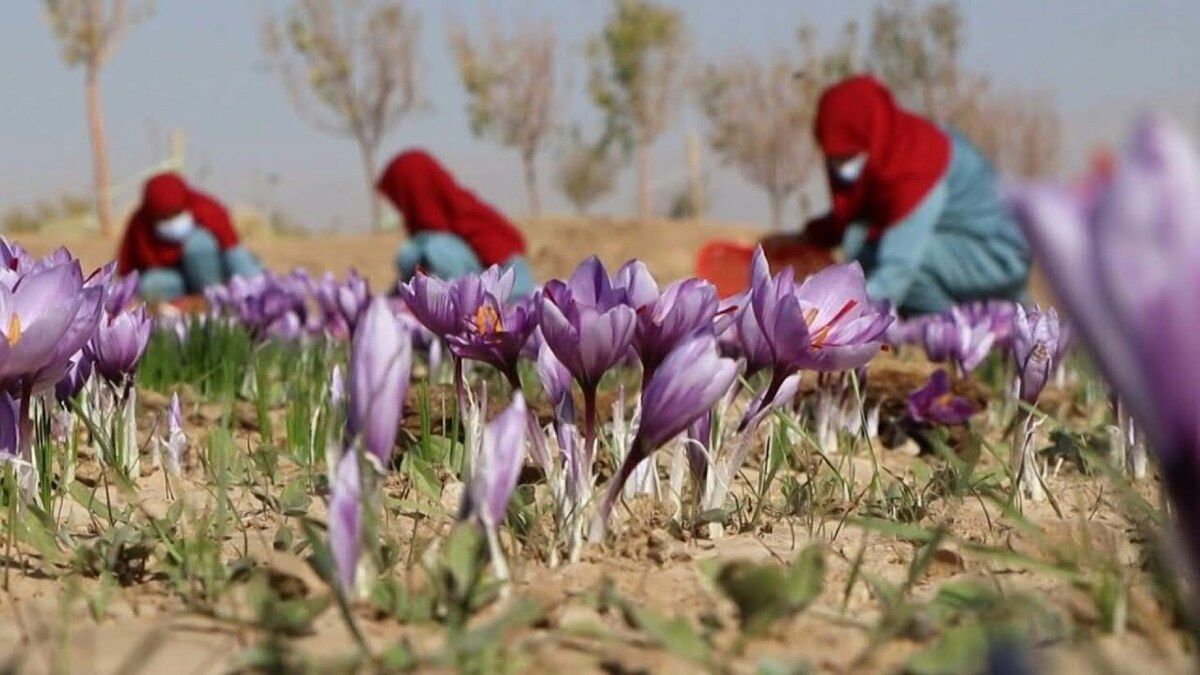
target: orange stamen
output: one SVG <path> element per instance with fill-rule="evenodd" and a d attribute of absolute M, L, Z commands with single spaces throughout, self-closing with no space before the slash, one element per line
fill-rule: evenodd
<path fill-rule="evenodd" d="M 474 320 L 477 331 L 482 334 L 488 334 L 502 332 L 503 328 L 500 316 L 497 310 L 490 305 L 485 304 L 478 307 L 475 314 Z"/>
<path fill-rule="evenodd" d="M 15 345 L 20 339 L 22 334 L 22 328 L 19 316 L 15 312 L 11 315 L 6 334 L 8 343 L 10 347 Z"/>
<path fill-rule="evenodd" d="M 857 305 L 857 301 L 851 299 L 823 326 L 812 333 L 812 347 L 820 347 L 835 324 Z M 816 317 L 817 311 L 814 309 L 810 309 L 805 314 L 806 323 L 811 323 Z"/>

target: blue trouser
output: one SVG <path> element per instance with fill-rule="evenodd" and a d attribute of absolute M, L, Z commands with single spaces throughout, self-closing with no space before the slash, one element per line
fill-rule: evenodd
<path fill-rule="evenodd" d="M 909 214 L 891 226 L 875 241 L 866 241 L 867 225 L 857 222 L 848 229 L 843 241 L 844 254 L 862 265 L 867 277 L 867 290 L 871 298 L 890 300 L 902 316 L 942 312 L 958 302 L 989 299 L 1023 300 L 1031 264 L 1030 252 L 1017 226 L 998 198 L 991 167 L 978 151 L 958 133 L 951 130 L 952 156 L 946 173 Z"/>
<path fill-rule="evenodd" d="M 406 282 L 420 269 L 433 276 L 445 279 L 451 279 L 483 271 L 484 267 L 471 247 L 461 238 L 454 234 L 443 232 L 418 232 L 401 245 L 395 259 L 400 279 Z M 535 285 L 531 268 L 525 256 L 518 254 L 501 263 L 501 267 L 514 273 L 513 297 L 521 297 L 532 293 Z"/>
<path fill-rule="evenodd" d="M 138 288 L 140 296 L 146 300 L 160 301 L 169 300 L 188 294 L 200 293 L 207 287 L 224 283 L 232 276 L 251 276 L 262 271 L 262 265 L 249 250 L 240 245 L 222 251 L 214 236 L 207 230 L 201 228 L 194 231 L 183 242 L 180 263 L 175 267 L 156 267 L 142 271 L 139 275 Z"/>

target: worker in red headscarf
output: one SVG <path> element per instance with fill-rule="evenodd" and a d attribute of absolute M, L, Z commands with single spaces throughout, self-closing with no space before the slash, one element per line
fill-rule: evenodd
<path fill-rule="evenodd" d="M 141 203 L 129 220 L 118 254 L 118 274 L 125 275 L 137 271 L 139 294 L 147 301 L 167 301 L 184 295 L 200 293 L 207 287 L 225 282 L 234 275 L 249 276 L 262 272 L 261 265 L 254 255 L 241 245 L 227 209 L 210 196 L 190 188 L 177 173 L 167 172 L 152 176 L 144 185 Z"/>
<path fill-rule="evenodd" d="M 858 261 L 866 273 L 868 294 L 874 298 L 890 301 L 901 315 L 937 313 L 966 300 L 1023 298 L 1032 262 L 1028 246 L 1001 200 L 993 168 L 976 148 L 955 129 L 941 127 L 898 106 L 885 86 L 869 75 L 852 76 L 828 88 L 819 99 L 814 129 L 817 144 L 824 156 L 832 203 L 830 212 L 810 222 L 799 235 L 774 236 L 762 242 L 765 251 L 797 239 L 831 249 L 841 246 L 845 258 Z"/>
<path fill-rule="evenodd" d="M 375 186 L 402 215 L 408 236 L 400 248 L 396 260 L 400 281 L 406 281 L 419 271 L 443 278 L 453 278 L 481 271 L 496 264 L 514 272 L 513 294 L 518 297 L 533 292 L 534 280 L 526 255 L 525 240 L 520 231 L 500 213 L 457 182 L 441 164 L 424 150 L 412 149 L 400 153 L 388 164 Z"/>

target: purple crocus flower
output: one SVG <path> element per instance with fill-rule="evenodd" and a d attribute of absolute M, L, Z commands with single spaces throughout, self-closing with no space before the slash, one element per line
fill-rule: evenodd
<path fill-rule="evenodd" d="M 997 335 L 994 331 L 991 317 L 985 314 L 971 313 L 960 307 L 953 307 L 946 313 L 932 317 L 925 323 L 922 338 L 922 343 L 928 359 L 936 363 L 952 361 L 962 374 L 970 373 L 983 362 L 995 344 Z"/>
<path fill-rule="evenodd" d="M 376 297 L 370 304 L 352 338 L 350 350 L 348 392 L 349 403 L 346 425 L 347 438 L 352 439 L 361 434 L 364 448 L 375 461 L 382 472 L 387 470 L 410 380 L 412 351 L 411 336 L 393 314 L 384 298 Z"/>
<path fill-rule="evenodd" d="M 963 310 L 973 323 L 978 323 L 986 325 L 989 333 L 993 336 L 993 348 L 1006 349 L 1010 344 L 1014 321 L 1019 304 L 1014 302 L 1001 300 L 988 300 L 975 302 L 964 305 Z"/>
<path fill-rule="evenodd" d="M 23 395 L 40 393 L 62 379 L 70 365 L 70 357 L 80 350 L 95 331 L 102 308 L 103 287 L 85 287 L 78 261 L 67 264 L 41 268 L 22 275 L 12 288 L 0 283 L 0 332 L 4 339 L 0 341 L 0 381 L 7 387 L 26 391 Z"/>
<path fill-rule="evenodd" d="M 362 487 L 358 454 L 352 450 L 342 454 L 338 462 L 334 480 L 331 486 L 330 495 L 328 529 L 330 550 L 338 583 L 343 594 L 349 597 L 354 591 L 361 543 L 362 529 L 361 515 L 362 507 L 361 495 Z"/>
<path fill-rule="evenodd" d="M 313 280 L 310 286 L 309 291 L 319 311 L 313 315 L 313 325 L 309 328 L 314 331 L 318 329 L 335 338 L 341 338 L 348 337 L 352 330 L 345 318 L 338 303 L 338 296 L 339 288 L 336 278 L 332 272 L 325 272 L 319 280 Z"/>
<path fill-rule="evenodd" d="M 1045 185 L 1025 188 L 1015 195 L 1018 218 L 1072 324 L 1123 403 L 1128 405 L 1157 455 L 1163 479 L 1185 539 L 1193 571 L 1200 573 L 1200 505 L 1194 486 L 1200 479 L 1200 437 L 1196 433 L 1196 411 L 1200 409 L 1200 359 L 1195 358 L 1196 327 L 1200 325 L 1200 305 L 1196 298 L 1200 278 L 1200 162 L 1190 141 L 1179 128 L 1159 117 L 1143 117 L 1110 179 L 1081 195 Z"/>
<path fill-rule="evenodd" d="M 950 310 L 950 319 L 954 329 L 956 338 L 951 356 L 963 373 L 970 373 L 985 360 L 996 343 L 997 333 L 989 316 L 971 316 L 960 308 L 956 307 Z"/>
<path fill-rule="evenodd" d="M 353 268 L 348 274 L 345 282 L 336 288 L 336 305 L 342 318 L 352 331 L 356 326 L 361 316 L 368 304 L 371 296 L 368 281 Z"/>
<path fill-rule="evenodd" d="M 725 300 L 722 304 L 713 326 L 720 335 L 722 326 L 727 329 L 725 335 L 736 338 L 738 347 L 736 351 L 745 361 L 745 376 L 749 377 L 771 367 L 775 361 L 770 343 L 766 338 L 750 303 L 752 291 L 771 281 L 769 266 L 762 249 L 759 245 L 753 252 L 750 275 L 750 285 L 748 289 Z M 734 350 L 724 349 L 728 355 Z"/>
<path fill-rule="evenodd" d="M 397 287 L 397 293 L 404 302 L 408 310 L 419 322 L 440 339 L 458 330 L 462 319 L 457 309 L 453 283 L 439 278 L 418 274 L 410 281 Z"/>
<path fill-rule="evenodd" d="M 870 300 L 866 293 L 865 278 L 860 265 L 856 262 L 829 266 L 806 278 L 802 284 L 794 284 L 790 267 L 751 291 L 751 310 L 771 351 L 773 367 L 772 381 L 760 399 L 760 405 L 767 405 L 776 399 L 775 395 L 787 378 L 803 369 L 827 372 L 854 369 L 866 364 L 880 350 L 884 335 L 893 318 L 884 304 Z M 766 408 L 747 411 L 742 428 Z"/>
<path fill-rule="evenodd" d="M 637 321 L 632 344 L 641 361 L 645 378 L 649 377 L 669 352 L 685 338 L 703 326 L 711 326 L 717 313 L 719 305 L 716 288 L 709 282 L 696 278 L 686 279 L 672 283 L 660 293 L 658 286 L 644 263 L 635 260 L 625 264 L 616 274 L 616 284 L 626 290 L 628 304 L 636 309 Z"/>
<path fill-rule="evenodd" d="M 910 394 L 907 401 L 909 417 L 915 422 L 952 425 L 962 424 L 975 413 L 974 406 L 965 397 L 954 395 L 947 372 L 943 369 L 938 369 L 931 376 L 927 383 Z"/>
<path fill-rule="evenodd" d="M 123 310 L 115 315 L 106 314 L 97 327 L 96 333 L 85 348 L 94 363 L 96 372 L 113 384 L 124 384 L 130 381 L 148 342 L 152 323 L 143 304 L 132 310 Z"/>
<path fill-rule="evenodd" d="M 593 525 L 593 533 L 601 532 L 616 499 L 635 468 L 661 446 L 682 432 L 711 410 L 713 405 L 727 393 L 739 374 L 739 364 L 732 359 L 722 358 L 718 351 L 715 337 L 710 334 L 699 333 L 682 343 L 668 355 L 645 386 L 641 395 L 641 417 L 637 432 L 622 465 L 612 480 Z"/>
<path fill-rule="evenodd" d="M 523 395 L 518 391 L 508 407 L 485 425 L 477 459 L 472 466 L 472 476 L 468 487 L 470 512 L 493 536 L 504 517 L 508 503 L 517 483 L 524 457 L 528 413 Z"/>
<path fill-rule="evenodd" d="M 133 300 L 138 287 L 139 273 L 134 271 L 123 276 L 114 276 L 112 270 L 108 271 L 109 278 L 107 282 L 107 295 L 104 302 L 105 311 L 111 315 L 115 315 L 128 307 Z"/>
<path fill-rule="evenodd" d="M 179 475 L 182 469 L 183 453 L 188 441 L 182 427 L 182 412 L 178 392 L 173 392 L 167 408 L 166 437 L 159 440 L 159 445 L 165 458 L 165 470 L 172 475 Z"/>
<path fill-rule="evenodd" d="M 93 372 L 93 361 L 86 348 L 80 350 L 69 358 L 68 370 L 64 376 L 55 386 L 55 396 L 59 403 L 65 404 L 81 391 Z"/>
<path fill-rule="evenodd" d="M 1021 400 L 1031 405 L 1035 403 L 1057 364 L 1057 358 L 1061 350 L 1060 341 L 1062 337 L 1057 312 L 1052 308 L 1044 313 L 1036 308 L 1027 310 L 1023 307 L 1018 307 L 1013 323 L 1012 349 L 1018 368 L 1019 396 Z"/>
<path fill-rule="evenodd" d="M 604 374 L 625 355 L 634 335 L 636 316 L 634 309 L 625 304 L 624 290 L 614 288 L 607 272 L 600 260 L 593 256 L 582 263 L 567 281 L 553 280 L 546 283 L 542 294 L 537 299 L 539 322 L 545 342 L 583 387 L 585 396 L 594 392 Z"/>
<path fill-rule="evenodd" d="M 958 334 L 948 315 L 930 315 L 920 326 L 920 341 L 928 360 L 935 363 L 941 363 L 950 359 L 955 350 Z"/>
<path fill-rule="evenodd" d="M 521 390 L 517 367 L 524 347 L 536 326 L 534 313 L 530 299 L 522 299 L 510 304 L 486 292 L 465 322 L 465 329 L 445 336 L 450 349 L 457 357 L 486 363 L 498 369 L 506 378 L 514 390 Z"/>

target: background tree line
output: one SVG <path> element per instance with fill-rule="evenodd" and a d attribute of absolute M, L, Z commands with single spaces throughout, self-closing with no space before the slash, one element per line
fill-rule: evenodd
<path fill-rule="evenodd" d="M 553 186 L 581 213 L 613 190 L 619 172 L 631 164 L 635 172 L 636 214 L 643 218 L 652 216 L 650 147 L 677 120 L 681 102 L 693 102 L 706 121 L 705 141 L 717 159 L 763 190 L 769 203 L 770 226 L 782 227 L 786 202 L 797 199 L 802 215 L 808 212 L 803 189 L 822 169 L 810 131 L 820 90 L 853 72 L 871 72 L 890 85 L 905 106 L 964 131 L 1003 171 L 1023 176 L 1054 171 L 1059 155 L 1059 117 L 1052 99 L 1043 93 L 1000 88 L 962 65 L 963 19 L 955 1 L 882 0 L 864 28 L 849 22 L 833 39 L 823 39 L 812 26 L 800 25 L 793 44 L 781 45 L 765 57 L 733 53 L 703 64 L 693 60 L 683 11 L 652 0 L 613 0 L 608 17 L 585 46 L 587 99 L 604 120 L 600 128 L 589 132 L 562 112 L 570 71 L 552 24 L 525 16 L 503 21 L 491 15 L 472 33 L 461 20 L 451 22 L 448 38 L 464 91 L 471 134 L 511 148 L 519 160 L 531 216 L 541 214 L 543 184 L 538 173 L 538 157 L 555 149 Z M 427 109 L 422 83 L 421 18 L 406 0 L 290 0 L 281 13 L 266 15 L 260 29 L 260 44 L 299 115 L 317 129 L 353 140 L 361 160 L 373 226 L 381 225 L 381 208 L 372 188 L 383 140 L 406 117 Z M 125 33 L 152 13 L 149 0 L 131 8 L 125 0 L 43 0 L 48 22 L 60 44 L 64 63 L 84 70 L 86 117 L 92 143 L 95 212 L 103 234 L 113 231 L 99 82 L 103 67 Z M 678 212 L 694 212 L 702 196 L 687 195 Z"/>

